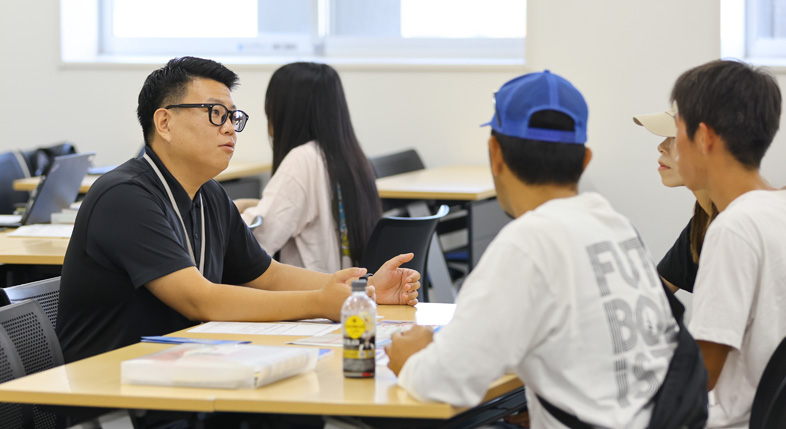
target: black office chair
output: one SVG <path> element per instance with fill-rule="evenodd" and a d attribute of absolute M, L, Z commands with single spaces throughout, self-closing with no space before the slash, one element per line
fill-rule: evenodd
<path fill-rule="evenodd" d="M 65 141 L 53 145 L 20 152 L 26 163 L 30 176 L 40 176 L 46 174 L 48 169 L 56 156 L 76 154 L 77 150 L 74 144 Z"/>
<path fill-rule="evenodd" d="M 412 171 L 424 169 L 425 167 L 420 157 L 414 148 L 400 152 L 368 158 L 376 177 L 380 178 Z"/>
<path fill-rule="evenodd" d="M 22 205 L 28 201 L 29 197 L 29 192 L 23 191 L 15 191 L 13 188 L 13 180 L 29 177 L 29 173 L 19 152 L 13 151 L 0 154 L 0 214 L 9 214 L 13 213 L 16 207 Z"/>
<path fill-rule="evenodd" d="M 59 301 L 60 285 L 60 277 L 56 277 L 47 279 L 21 285 L 0 289 L 0 305 L 8 305 L 30 299 L 38 301 L 51 323 L 53 328 L 56 329 L 57 315 Z"/>
<path fill-rule="evenodd" d="M 377 178 L 381 178 L 423 169 L 425 165 L 415 149 L 409 149 L 400 152 L 368 158 L 373 170 Z M 468 251 L 466 245 L 459 248 L 446 250 L 445 256 L 451 270 L 451 277 L 456 278 L 466 275 L 468 263 Z M 466 228 L 467 212 L 461 206 L 451 207 L 451 212 L 449 216 L 441 221 L 438 227 L 438 235 L 445 234 Z M 388 200 L 383 200 L 383 211 L 395 217 L 403 213 L 401 208 L 411 202 L 411 200 Z"/>
<path fill-rule="evenodd" d="M 0 325 L 0 382 L 4 382 L 19 378 L 25 375 L 24 367 L 10 337 L 4 328 Z M 0 403 L 0 427 L 5 428 L 10 428 L 33 427 L 32 410 L 31 406 L 25 406 L 15 403 Z"/>
<path fill-rule="evenodd" d="M 786 427 L 786 338 L 784 338 L 772 355 L 761 377 L 752 405 L 750 424 L 750 429 L 773 429 Z"/>
<path fill-rule="evenodd" d="M 26 376 L 64 364 L 62 352 L 53 327 L 49 322 L 40 304 L 34 300 L 28 300 L 0 308 L 0 325 L 7 333 L 10 341 L 2 345 L 14 348 L 21 361 Z M 56 428 L 65 426 L 65 419 L 36 405 L 23 406 L 23 415 L 29 410 L 35 428 Z"/>
<path fill-rule="evenodd" d="M 426 168 L 419 155 L 415 149 L 409 149 L 404 151 L 395 153 L 377 156 L 368 158 L 376 178 L 381 178 L 423 169 Z M 399 216 L 405 214 L 405 206 L 413 201 L 412 200 L 402 199 L 382 199 L 382 212 L 389 216 Z"/>
<path fill-rule="evenodd" d="M 414 269 L 421 273 L 421 282 L 420 301 L 428 302 L 428 286 L 426 282 L 426 264 L 430 243 L 438 222 L 448 213 L 449 209 L 447 205 L 442 205 L 434 215 L 425 217 L 384 217 L 379 220 L 372 233 L 360 262 L 361 266 L 367 268 L 370 273 L 375 272 L 388 260 L 397 255 L 404 253 L 414 253 L 414 259 L 402 265 L 402 267 Z"/>
<path fill-rule="evenodd" d="M 2 344 L 14 344 L 23 364 L 23 375 L 28 375 L 63 364 L 64 362 L 59 342 L 56 337 L 55 330 L 59 300 L 60 277 L 52 278 L 12 287 L 4 288 L 0 294 L 0 328 L 4 327 L 10 333 L 11 341 Z M 107 409 L 97 408 L 81 408 L 50 406 L 27 405 L 22 407 L 25 417 L 29 423 L 22 426 L 33 428 L 63 428 L 79 422 L 97 421 L 98 416 L 106 413 Z M 9 404 L 0 403 L 0 415 L 4 407 Z M 13 427 L 4 425 L 0 419 L 0 428 Z M 92 427 L 90 422 L 87 427 Z"/>

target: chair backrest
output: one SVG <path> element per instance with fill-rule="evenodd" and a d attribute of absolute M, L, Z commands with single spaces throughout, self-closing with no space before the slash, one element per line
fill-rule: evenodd
<path fill-rule="evenodd" d="M 26 163 L 30 176 L 40 176 L 46 174 L 55 157 L 64 155 L 77 154 L 76 146 L 69 142 L 62 142 L 46 147 L 41 147 L 34 149 L 20 152 Z"/>
<path fill-rule="evenodd" d="M 416 270 L 421 273 L 422 279 L 426 277 L 426 263 L 428 256 L 429 246 L 439 220 L 447 214 L 449 210 L 448 205 L 441 205 L 435 215 L 424 217 L 383 217 L 377 223 L 370 237 L 362 257 L 360 265 L 372 273 L 377 271 L 387 260 L 399 254 L 408 253 L 414 253 L 414 258 L 401 266 Z M 421 292 L 422 301 L 428 301 L 427 292 L 424 286 Z"/>
<path fill-rule="evenodd" d="M 6 305 L 15 303 L 30 299 L 38 301 L 47 317 L 50 321 L 54 329 L 56 329 L 60 289 L 60 276 L 16 286 L 0 289 L 0 305 Z"/>
<path fill-rule="evenodd" d="M 23 204 L 29 200 L 29 192 L 23 191 L 15 191 L 13 188 L 13 180 L 20 179 L 26 177 L 26 166 L 20 162 L 17 152 L 8 152 L 0 154 L 0 214 L 9 214 L 13 213 L 17 204 Z"/>
<path fill-rule="evenodd" d="M 45 315 L 43 310 L 38 302 L 34 300 L 28 300 L 0 308 L 0 324 L 8 334 L 10 341 L 5 343 L 14 348 L 21 360 L 25 375 L 29 375 L 64 364 L 61 348 L 53 327 Z M 32 427 L 39 428 L 56 428 L 63 424 L 57 415 L 36 405 L 31 406 L 23 406 L 23 415 L 28 415 L 33 422 Z"/>
<path fill-rule="evenodd" d="M 61 348 L 53 327 L 49 321 L 39 303 L 34 300 L 27 300 L 22 302 L 0 307 L 0 324 L 7 332 L 23 363 L 26 375 L 32 374 L 64 364 Z"/>
<path fill-rule="evenodd" d="M 417 152 L 413 149 L 409 149 L 401 152 L 368 158 L 376 177 L 380 178 L 412 171 L 424 169 L 425 167 Z"/>
<path fill-rule="evenodd" d="M 786 338 L 784 338 L 772 355 L 761 377 L 752 405 L 750 424 L 750 429 L 757 429 L 782 428 L 786 427 L 786 372 Z"/>
<path fill-rule="evenodd" d="M 25 376 L 24 367 L 11 339 L 5 329 L 0 324 L 0 382 L 4 382 Z M 0 403 L 0 427 L 5 428 L 11 428 L 28 427 L 32 426 L 32 417 L 28 408 L 17 403 Z"/>
<path fill-rule="evenodd" d="M 403 173 L 424 169 L 425 167 L 420 157 L 414 148 L 400 152 L 368 158 L 377 179 Z M 399 215 L 403 211 L 402 207 L 407 205 L 412 200 L 397 200 L 382 199 L 382 209 L 384 213 Z"/>

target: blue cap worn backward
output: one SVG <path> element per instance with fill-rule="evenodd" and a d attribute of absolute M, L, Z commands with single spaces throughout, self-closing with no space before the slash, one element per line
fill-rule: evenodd
<path fill-rule="evenodd" d="M 570 82 L 560 76 L 547 71 L 531 73 L 518 77 L 504 84 L 495 95 L 495 114 L 491 121 L 482 126 L 490 125 L 494 131 L 508 136 L 527 139 L 563 143 L 583 144 L 587 141 L 586 132 L 588 108 L 582 95 Z M 558 111 L 572 118 L 575 124 L 573 131 L 565 131 L 530 127 L 531 114 L 547 110 Z"/>

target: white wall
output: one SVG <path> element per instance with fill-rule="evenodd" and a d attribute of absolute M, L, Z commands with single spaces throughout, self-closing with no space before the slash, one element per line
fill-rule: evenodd
<path fill-rule="evenodd" d="M 379 154 L 416 146 L 429 167 L 456 163 L 485 164 L 488 129 L 477 127 L 492 116 L 491 94 L 503 83 L 528 69 L 548 68 L 570 79 L 585 95 L 590 107 L 589 143 L 595 154 L 581 187 L 603 193 L 638 226 L 656 259 L 664 254 L 689 217 L 693 199 L 685 189 L 669 190 L 661 186 L 656 170 L 658 138 L 633 124 L 631 115 L 666 109 L 669 92 L 676 77 L 685 69 L 719 57 L 719 2 L 715 0 L 632 0 L 530 0 L 527 47 L 528 68 L 474 70 L 372 69 L 337 67 L 343 78 L 356 130 L 368 155 Z M 143 140 L 135 117 L 136 97 L 144 78 L 155 66 L 60 66 L 57 0 L 12 2 L 4 0 L 0 20 L 0 122 L 3 132 L 0 151 L 48 144 L 62 140 L 75 142 L 80 151 L 98 151 L 98 164 L 120 163 L 135 153 Z M 239 140 L 237 158 L 270 160 L 263 108 L 264 93 L 272 68 L 239 66 L 231 67 L 241 75 L 241 85 L 234 95 L 235 103 L 250 114 L 251 121 Z M 764 162 L 764 174 L 776 184 L 786 185 L 786 171 L 781 166 L 786 156 L 786 139 L 781 132 Z M 786 75 L 779 76 L 782 87 L 786 87 Z"/>

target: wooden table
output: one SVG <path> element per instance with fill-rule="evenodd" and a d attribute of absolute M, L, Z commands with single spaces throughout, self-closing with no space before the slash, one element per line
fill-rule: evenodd
<path fill-rule="evenodd" d="M 488 165 L 458 165 L 424 169 L 377 179 L 376 183 L 380 197 L 395 199 L 412 199 L 417 201 L 406 206 L 410 216 L 418 217 L 431 215 L 425 200 L 437 200 L 459 202 L 467 209 L 468 261 L 470 271 L 476 265 L 485 249 L 502 227 L 510 221 L 497 202 L 495 185 Z M 456 295 L 439 242 L 435 235 L 429 250 L 428 269 L 434 295 L 429 297 L 434 302 L 454 302 Z"/>
<path fill-rule="evenodd" d="M 347 379 L 343 377 L 341 349 L 318 363 L 316 370 L 256 389 L 231 390 L 132 385 L 120 384 L 120 363 L 125 360 L 155 352 L 172 346 L 160 344 L 140 343 L 133 345 L 19 379 L 0 384 L 0 401 L 57 405 L 118 408 L 157 409 L 206 412 L 219 411 L 321 415 L 345 415 L 369 417 L 448 419 L 467 411 L 447 404 L 417 401 L 396 385 L 396 376 L 386 367 L 377 366 L 375 379 Z M 379 314 L 390 320 L 414 320 L 420 324 L 446 324 L 452 317 L 455 305 L 449 304 L 419 303 L 415 308 L 404 306 L 379 306 Z M 300 337 L 278 336 L 202 334 L 180 331 L 172 335 L 179 336 L 251 340 L 254 344 L 279 345 Z M 514 375 L 506 375 L 494 382 L 486 395 L 486 401 L 519 391 L 522 384 Z"/>
<path fill-rule="evenodd" d="M 8 236 L 8 231 L 4 231 L 0 233 L 0 264 L 48 265 L 62 265 L 69 241 L 69 239 L 61 238 L 46 238 L 14 237 Z"/>
<path fill-rule="evenodd" d="M 240 161 L 232 161 L 227 168 L 214 178 L 219 181 L 226 181 L 238 179 L 271 171 L 272 165 L 267 163 Z M 40 181 L 40 177 L 32 177 L 30 178 L 18 179 L 13 182 L 13 189 L 19 191 L 30 191 L 34 190 Z M 87 175 L 83 180 L 80 189 L 80 193 L 86 193 L 100 175 Z"/>
<path fill-rule="evenodd" d="M 474 201 L 496 197 L 496 192 L 489 166 L 485 165 L 459 165 L 425 169 L 381 178 L 376 180 L 378 191 L 381 198 L 410 199 L 424 199 Z"/>

